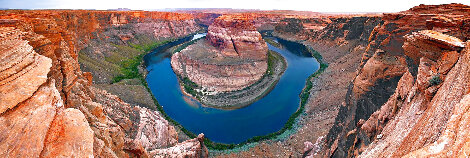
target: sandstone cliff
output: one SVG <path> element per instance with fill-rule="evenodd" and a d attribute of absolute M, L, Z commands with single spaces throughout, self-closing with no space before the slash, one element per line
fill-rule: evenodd
<path fill-rule="evenodd" d="M 421 5 L 404 12 L 384 14 L 380 16 L 325 16 L 307 19 L 298 18 L 253 20 L 255 25 L 280 21 L 276 29 L 279 36 L 300 40 L 318 50 L 330 65 L 328 69 L 313 81 L 314 86 L 306 107 L 306 115 L 300 118 L 298 132 L 285 140 L 275 143 L 263 142 L 248 151 L 232 156 L 250 156 L 257 154 L 274 157 L 285 156 L 378 157 L 447 157 L 468 156 L 468 138 L 469 73 L 469 6 L 457 4 L 431 6 Z M 156 111 L 126 103 L 118 97 L 96 87 L 92 82 L 108 83 L 113 76 L 112 64 L 100 64 L 113 60 L 123 45 L 184 36 L 197 30 L 191 16 L 186 14 L 133 11 L 129 12 L 105 11 L 0 11 L 0 125 L 0 157 L 51 157 L 55 156 L 72 157 L 110 157 L 207 156 L 202 140 L 203 136 L 180 143 L 175 129 Z M 222 50 L 214 48 L 214 55 L 234 57 L 241 59 L 256 59 L 264 55 L 238 54 L 238 49 L 253 51 L 264 47 L 245 47 L 244 42 L 253 42 L 259 38 L 252 26 L 245 26 L 249 30 L 245 38 L 237 38 L 233 41 L 227 30 L 220 27 L 213 27 L 213 44 L 223 46 Z M 178 56 L 189 64 L 194 58 Z M 199 61 L 194 67 L 203 67 Z M 92 64 L 93 59 L 101 61 Z M 82 70 L 92 71 L 93 75 Z M 252 73 L 235 71 L 242 74 Z M 222 21 L 218 25 L 227 24 Z"/>
<path fill-rule="evenodd" d="M 289 40 L 299 42 L 317 51 L 322 55 L 322 60 L 328 64 L 328 68 L 318 76 L 311 79 L 312 85 L 309 98 L 305 107 L 304 114 L 298 117 L 296 123 L 295 133 L 282 140 L 277 141 L 263 141 L 249 150 L 228 155 L 238 157 L 249 157 L 253 155 L 263 155 L 267 157 L 292 157 L 321 156 L 317 152 L 321 151 L 323 143 L 326 139 L 329 130 L 334 123 L 338 111 L 338 107 L 342 105 L 351 79 L 356 76 L 356 70 L 367 45 L 367 39 L 362 38 L 372 31 L 377 24 L 381 22 L 381 17 L 376 15 L 372 16 L 371 15 L 345 16 L 341 15 L 333 16 L 326 15 L 317 17 L 301 18 L 289 17 L 282 20 L 275 28 L 273 35 Z M 290 27 L 296 27 L 301 28 L 296 31 Z M 346 41 L 344 37 L 350 37 Z M 226 157 L 225 154 L 220 157 Z"/>
<path fill-rule="evenodd" d="M 459 144 L 460 141 L 466 141 L 465 136 L 459 137 L 451 136 L 464 131 L 458 129 L 459 124 L 465 124 L 465 121 L 456 120 L 452 121 L 451 117 L 465 117 L 464 110 L 457 109 L 467 104 L 463 98 L 468 92 L 469 87 L 468 78 L 470 73 L 466 63 L 468 59 L 468 47 L 462 50 L 465 44 L 458 39 L 436 32 L 428 30 L 423 30 L 406 37 L 404 48 L 406 54 L 419 55 L 418 73 L 410 79 L 410 73 L 405 74 L 400 81 L 393 97 L 393 94 L 384 106 L 370 117 L 362 127 L 367 130 L 366 134 L 373 136 L 377 133 L 380 133 L 381 140 L 375 141 L 364 151 L 363 156 L 381 155 L 384 156 L 403 156 L 413 151 L 412 155 L 428 156 L 441 154 L 453 157 L 458 155 L 465 154 L 461 147 L 465 148 L 465 144 Z M 432 147 L 434 142 L 436 147 L 438 143 L 443 145 L 447 143 L 446 147 L 433 150 L 422 148 L 426 146 Z M 440 136 L 441 134 L 445 142 L 436 142 Z M 380 122 L 379 126 L 372 122 Z M 421 150 L 414 151 L 421 148 Z"/>
<path fill-rule="evenodd" d="M 260 33 L 257 31 L 250 18 L 243 14 L 242 15 L 238 15 L 222 16 L 216 19 L 213 24 L 209 27 L 207 35 L 207 40 L 215 47 L 221 49 L 221 54 L 225 56 L 231 57 L 235 57 L 251 59 L 256 59 L 265 60 L 266 58 L 267 45 L 263 40 Z"/>
<path fill-rule="evenodd" d="M 181 30 L 170 29 L 168 34 L 162 33 L 166 29 L 154 29 L 161 26 L 141 27 L 136 28 L 153 32 L 157 36 L 168 36 L 183 35 L 195 31 L 191 28 L 186 28 L 186 21 L 191 21 L 191 15 L 171 13 L 147 12 L 76 11 L 27 11 L 16 10 L 0 12 L 0 93 L 0 105 L 1 141 L 0 145 L 2 157 L 88 157 L 92 156 L 99 157 L 149 157 L 148 151 L 170 147 L 178 144 L 178 136 L 174 128 L 163 118 L 159 112 L 126 103 L 114 95 L 94 87 L 92 83 L 92 75 L 81 71 L 78 61 L 78 52 L 93 39 L 99 39 L 104 38 L 101 33 L 109 28 L 132 23 L 145 25 L 147 21 L 161 21 Z M 183 154 L 190 154 L 204 149 L 201 144 L 193 143 L 190 151 L 184 150 L 177 151 Z M 196 157 L 199 155 L 191 154 Z"/>
<path fill-rule="evenodd" d="M 468 29 L 463 26 L 468 12 L 459 12 L 469 7 L 457 4 L 439 6 L 419 6 L 404 12 L 383 15 L 383 23 L 379 23 L 373 30 L 368 39 L 368 43 L 360 65 L 346 97 L 345 105 L 341 106 L 335 122 L 326 139 L 327 155 L 336 157 L 355 156 L 361 155 L 367 157 L 376 157 L 401 156 L 425 146 L 435 141 L 444 130 L 445 125 L 453 108 L 466 93 L 464 87 L 468 87 L 467 83 L 456 76 L 447 74 L 452 69 L 457 69 L 465 75 L 464 70 L 455 63 L 466 58 L 462 49 L 465 45 L 462 41 L 468 40 Z M 457 90 L 450 88 L 440 87 L 447 79 L 451 80 Z M 439 91 L 441 95 L 436 95 Z"/>
<path fill-rule="evenodd" d="M 320 52 L 330 66 L 318 78 L 312 79 L 313 87 L 306 108 L 306 116 L 300 117 L 298 122 L 303 126 L 288 139 L 275 143 L 263 142 L 250 150 L 239 154 L 246 156 L 254 154 L 267 154 L 272 156 L 333 157 L 450 157 L 467 156 L 466 133 L 465 107 L 468 103 L 468 70 L 465 65 L 468 53 L 468 16 L 470 7 L 459 4 L 448 4 L 444 5 L 421 5 L 404 12 L 373 15 L 346 16 L 342 15 L 326 15 L 312 18 L 308 21 L 304 19 L 283 19 L 275 29 L 273 34 L 286 39 L 302 42 Z"/>
<path fill-rule="evenodd" d="M 172 56 L 172 66 L 176 73 L 188 78 L 208 91 L 216 93 L 240 90 L 258 81 L 265 74 L 267 67 L 267 46 L 260 34 L 249 20 L 245 17 L 237 15 L 223 16 L 216 19 L 213 24 L 209 27 L 207 36 L 205 40 L 201 40 L 182 51 L 177 53 Z"/>

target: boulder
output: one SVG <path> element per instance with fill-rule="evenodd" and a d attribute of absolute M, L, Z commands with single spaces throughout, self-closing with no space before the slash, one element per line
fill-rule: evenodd
<path fill-rule="evenodd" d="M 52 123 L 45 139 L 45 145 L 41 153 L 41 157 L 93 157 L 93 132 L 90 127 L 85 117 L 81 111 L 77 109 L 69 108 L 67 109 L 60 109 Z"/>
<path fill-rule="evenodd" d="M 53 121 L 56 115 L 57 108 L 63 107 L 63 103 L 57 90 L 54 86 L 53 82 L 51 82 L 43 86 L 42 86 L 35 92 L 33 96 L 19 104 L 15 108 L 4 113 L 0 117 L 0 140 L 0 157 L 39 157 L 45 146 L 46 141 L 46 137 Z"/>

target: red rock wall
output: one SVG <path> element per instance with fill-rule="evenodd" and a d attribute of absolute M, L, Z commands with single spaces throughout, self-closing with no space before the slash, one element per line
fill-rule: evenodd
<path fill-rule="evenodd" d="M 100 35 L 103 29 L 128 23 L 139 24 L 156 24 L 152 27 L 143 26 L 138 28 L 146 31 L 150 31 L 157 36 L 176 36 L 190 33 L 195 31 L 194 27 L 184 25 L 194 23 L 191 15 L 186 14 L 138 11 L 128 12 L 106 11 L 72 11 L 66 10 L 46 11 L 34 11 L 9 10 L 0 12 L 0 87 L 1 91 L 0 100 L 0 137 L 5 138 L 0 144 L 0 157 L 36 157 L 40 156 L 51 157 L 57 156 L 70 157 L 109 157 L 148 156 L 147 152 L 156 148 L 165 148 L 177 144 L 177 135 L 174 129 L 158 112 L 139 107 L 132 107 L 117 97 L 106 92 L 93 87 L 90 79 L 92 75 L 81 71 L 77 59 L 78 52 L 92 39 L 107 38 Z M 160 28 L 162 22 L 173 27 L 164 29 Z M 202 149 L 199 143 L 194 149 Z"/>
<path fill-rule="evenodd" d="M 254 61 L 241 64 L 224 65 L 222 64 L 209 64 L 199 61 L 192 59 L 186 55 L 181 53 L 177 53 L 172 56 L 172 62 L 171 62 L 173 70 L 178 74 L 188 77 L 192 81 L 198 85 L 200 85 L 210 91 L 221 92 L 240 90 L 249 86 L 260 80 L 266 71 L 267 67 L 267 61 Z"/>
<path fill-rule="evenodd" d="M 260 33 L 258 32 L 253 24 L 252 20 L 244 15 L 231 15 L 229 16 L 225 15 L 217 18 L 211 26 L 209 26 L 208 33 L 206 38 L 213 46 L 222 50 L 222 55 L 232 57 L 237 57 L 251 59 L 257 59 L 266 60 L 267 46 L 262 38 Z"/>
<path fill-rule="evenodd" d="M 0 145 L 1 150 L 0 156 L 5 157 L 17 157 L 60 156 L 68 157 L 93 156 L 93 132 L 85 118 L 84 114 L 80 110 L 71 108 L 66 108 L 58 90 L 55 86 L 55 80 L 47 76 L 52 64 L 51 59 L 37 53 L 33 49 L 26 41 L 22 39 L 27 34 L 11 27 L 0 27 L 0 47 L 2 71 L 0 71 L 1 81 L 0 110 L 1 137 L 4 138 Z M 80 146 L 80 148 L 75 148 L 75 146 Z"/>
<path fill-rule="evenodd" d="M 378 115 L 379 122 L 389 121 L 381 126 L 378 131 L 384 137 L 378 141 L 373 143 L 367 148 L 363 154 L 365 156 L 403 156 L 409 154 L 419 156 L 444 155 L 454 157 L 466 153 L 455 147 L 461 147 L 468 148 L 463 144 L 458 142 L 466 141 L 464 137 L 454 137 L 458 133 L 467 133 L 461 129 L 455 128 L 456 124 L 465 124 L 465 121 L 457 121 L 451 117 L 458 117 L 462 118 L 467 117 L 464 112 L 460 109 L 464 104 L 468 104 L 464 98 L 469 91 L 470 84 L 468 80 L 470 72 L 466 63 L 468 59 L 468 44 L 464 50 L 455 50 L 455 48 L 445 48 L 439 47 L 450 41 L 445 40 L 446 35 L 434 32 L 431 34 L 427 31 L 422 31 L 407 37 L 406 43 L 410 42 L 417 44 L 423 42 L 428 43 L 432 43 L 432 52 L 437 54 L 438 59 L 432 59 L 424 56 L 420 58 L 417 76 L 415 81 L 411 80 L 404 81 L 400 80 L 403 84 L 412 85 L 402 90 L 398 89 L 396 93 L 402 93 L 401 97 L 391 97 L 388 102 L 393 103 L 384 105 L 377 113 L 390 113 L 393 114 L 385 117 Z M 418 49 L 410 49 L 404 46 L 404 52 L 422 54 L 414 50 L 420 50 L 423 52 L 431 52 L 430 50 L 426 51 L 427 47 L 422 47 Z M 435 76 L 439 76 L 441 82 L 433 84 L 429 81 Z M 436 41 L 426 38 L 421 38 L 424 36 L 433 36 L 442 40 Z M 366 122 L 377 122 L 372 117 Z M 396 110 L 392 111 L 390 106 L 394 106 Z M 435 145 L 434 149 L 430 148 Z"/>
<path fill-rule="evenodd" d="M 234 15 L 226 15 L 218 17 L 209 27 L 206 39 L 188 47 L 184 50 L 173 55 L 171 61 L 172 67 L 176 73 L 184 77 L 188 77 L 192 81 L 201 86 L 205 89 L 215 93 L 240 90 L 251 85 L 260 79 L 266 71 L 267 67 L 267 53 L 268 49 L 266 44 L 248 16 L 236 14 Z"/>
<path fill-rule="evenodd" d="M 378 24 L 371 33 L 368 40 L 368 44 L 356 76 L 352 82 L 350 91 L 347 95 L 346 101 L 347 105 L 340 108 L 336 121 L 327 138 L 326 148 L 328 148 L 326 156 L 341 156 L 386 157 L 402 156 L 435 142 L 444 130 L 455 105 L 459 103 L 467 92 L 468 82 L 464 81 L 468 73 L 465 67 L 455 63 L 466 58 L 462 50 L 465 45 L 462 41 L 468 40 L 468 32 L 465 23 L 470 12 L 466 12 L 468 6 L 451 4 L 438 6 L 421 6 L 399 13 L 384 14 L 382 18 L 383 22 Z M 433 76 L 440 76 L 443 82 L 433 86 L 430 82 Z M 453 69 L 461 73 L 459 75 L 451 73 Z M 453 138 L 457 142 L 461 140 L 457 138 Z M 442 88 L 447 82 L 449 85 Z M 432 151 L 436 154 L 441 151 Z M 460 153 L 455 150 L 454 154 Z M 427 29 L 434 30 L 419 31 Z M 454 84 L 450 87 L 450 83 Z"/>

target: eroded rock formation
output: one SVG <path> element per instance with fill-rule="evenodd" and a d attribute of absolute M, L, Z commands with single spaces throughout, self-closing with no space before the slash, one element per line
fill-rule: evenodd
<path fill-rule="evenodd" d="M 302 126 L 296 134 L 278 143 L 262 143 L 246 152 L 233 156 L 252 156 L 252 153 L 274 157 L 302 155 L 311 157 L 320 156 L 343 157 L 449 157 L 468 156 L 468 124 L 470 43 L 469 6 L 457 4 L 444 5 L 421 5 L 404 12 L 369 16 L 327 16 L 305 19 L 296 17 L 284 19 L 261 19 L 257 13 L 254 23 L 255 27 L 279 22 L 276 28 L 277 35 L 303 41 L 319 50 L 330 65 L 326 71 L 313 81 L 314 85 L 306 111 L 300 122 Z M 80 49 L 87 57 L 103 60 L 111 56 L 114 47 L 100 43 L 127 44 L 127 42 L 142 41 L 141 34 L 152 35 L 151 40 L 184 36 L 197 30 L 193 18 L 188 14 L 135 11 L 127 12 L 105 11 L 31 11 L 12 10 L 0 11 L 0 157 L 91 157 L 138 157 L 208 156 L 202 141 L 203 136 L 180 143 L 175 129 L 156 111 L 126 103 L 118 97 L 95 87 L 92 81 L 107 83 L 113 75 L 98 75 L 112 73 L 111 67 L 104 64 L 99 66 L 93 74 L 82 72 L 82 69 L 94 70 L 96 63 L 79 65 L 78 61 Z M 193 81 L 219 91 L 235 90 L 251 83 L 266 71 L 265 54 L 255 53 L 267 49 L 254 27 L 242 21 L 252 22 L 236 16 L 219 18 L 210 28 L 206 42 L 200 41 L 187 50 L 206 50 L 210 55 L 190 56 L 183 51 L 174 55 L 172 65 L 177 73 L 184 74 Z M 318 129 L 333 126 L 328 133 L 327 129 Z M 243 27 L 246 31 L 234 29 Z"/>
<path fill-rule="evenodd" d="M 209 27 L 207 36 L 207 40 L 215 47 L 221 49 L 221 54 L 225 56 L 232 57 L 236 57 L 252 59 L 265 59 L 266 57 L 267 45 L 263 40 L 260 33 L 256 29 L 252 22 L 246 16 L 245 18 L 243 14 L 238 16 L 234 15 L 228 16 L 222 16 L 216 19 L 213 24 Z"/>
<path fill-rule="evenodd" d="M 148 151 L 158 149 L 167 148 L 178 144 L 178 137 L 174 128 L 162 116 L 159 112 L 126 103 L 116 96 L 94 87 L 92 83 L 93 75 L 81 71 L 78 61 L 78 51 L 93 39 L 107 38 L 100 35 L 107 28 L 126 26 L 128 22 L 136 25 L 159 22 L 173 25 L 173 29 L 160 29 L 160 26 L 142 27 L 137 28 L 153 32 L 157 36 L 177 36 L 194 32 L 194 28 L 185 24 L 194 22 L 191 16 L 186 14 L 150 12 L 139 11 L 135 12 L 91 11 L 30 11 L 10 10 L 0 12 L 0 125 L 0 141 L 1 157 L 135 157 L 148 157 Z M 191 151 L 181 150 L 181 152 L 203 152 L 204 147 L 200 144 L 192 144 Z M 123 39 L 132 40 L 132 36 L 127 36 Z"/>
<path fill-rule="evenodd" d="M 356 76 L 346 97 L 346 104 L 340 107 L 335 123 L 329 133 L 326 142 L 327 156 L 342 157 L 348 156 L 379 157 L 402 156 L 426 146 L 436 141 L 444 130 L 455 105 L 459 103 L 467 92 L 468 84 L 464 79 L 468 74 L 465 66 L 458 64 L 466 59 L 465 50 L 466 45 L 463 41 L 468 40 L 467 28 L 462 27 L 468 13 L 460 10 L 468 10 L 468 6 L 457 4 L 436 6 L 419 6 L 404 12 L 383 15 L 383 22 L 379 23 L 370 34 L 369 41 Z M 459 141 L 458 137 L 451 141 Z"/>
<path fill-rule="evenodd" d="M 0 74 L 2 76 L 1 104 L 2 109 L 0 117 L 1 129 L 1 139 L 2 157 L 36 157 L 40 156 L 51 157 L 56 156 L 75 157 L 88 157 L 93 155 L 93 133 L 84 116 L 79 110 L 65 107 L 59 92 L 56 88 L 54 79 L 48 79 L 47 74 L 50 70 L 52 63 L 50 59 L 35 52 L 28 42 L 22 39 L 24 33 L 11 27 L 1 27 L 0 32 L 0 52 L 2 55 L 2 70 Z"/>
<path fill-rule="evenodd" d="M 222 16 L 216 19 L 213 24 L 209 27 L 206 41 L 202 40 L 180 52 L 177 53 L 172 56 L 172 66 L 176 73 L 188 78 L 208 91 L 216 93 L 240 90 L 260 80 L 266 71 L 267 67 L 267 46 L 260 34 L 256 29 L 251 21 L 245 17 L 236 15 Z"/>
<path fill-rule="evenodd" d="M 39 86 L 46 82 L 49 70 L 52 65 L 52 61 L 45 57 L 34 52 L 33 47 L 29 46 L 27 41 L 19 39 L 17 38 L 22 35 L 19 30 L 14 30 L 14 28 L 9 27 L 7 28 L 0 28 L 2 32 L 0 36 L 2 40 L 0 51 L 2 52 L 1 72 L 2 72 L 0 87 L 0 101 L 2 104 L 0 107 L 0 114 L 12 108 L 21 102 L 32 96 Z"/>
<path fill-rule="evenodd" d="M 337 15 L 312 18 L 322 22 L 318 23 L 301 19 L 284 19 L 276 28 L 274 34 L 286 39 L 303 42 L 318 50 L 330 65 L 326 71 L 313 81 L 315 87 L 312 91 L 306 107 L 307 116 L 301 117 L 299 122 L 305 126 L 287 140 L 273 144 L 263 143 L 246 152 L 241 152 L 246 156 L 262 153 L 270 153 L 287 157 L 293 155 L 321 157 L 445 157 L 455 157 L 468 155 L 465 136 L 467 132 L 459 126 L 465 126 L 465 110 L 460 109 L 467 102 L 465 98 L 468 93 L 467 68 L 462 63 L 466 61 L 466 49 L 468 49 L 468 22 L 469 6 L 458 4 L 448 4 L 444 5 L 421 5 L 404 12 L 378 15 L 369 15 L 349 16 Z M 313 152 L 312 144 L 316 139 L 322 147 L 318 152 Z M 357 71 L 349 69 L 343 66 L 357 64 Z M 322 131 L 323 126 L 332 127 L 326 134 Z M 318 29 L 307 29 L 306 24 L 311 24 Z M 358 61 L 353 54 L 363 56 Z M 351 76 L 341 78 L 337 75 Z M 328 115 L 335 116 L 334 121 Z M 349 80 L 343 82 L 337 80 Z M 330 20 L 321 19 L 325 17 Z"/>
<path fill-rule="evenodd" d="M 192 139 L 176 145 L 172 147 L 163 149 L 158 149 L 150 151 L 150 155 L 153 157 L 208 157 L 208 153 L 207 149 L 200 150 L 201 145 L 204 149 L 205 148 L 204 143 L 204 136 L 205 135 L 201 134 L 196 138 Z"/>
<path fill-rule="evenodd" d="M 407 37 L 405 43 L 419 41 L 433 43 L 434 51 L 430 52 L 437 53 L 438 58 L 433 60 L 426 57 L 425 53 L 417 52 L 404 46 L 404 52 L 421 54 L 418 69 L 418 73 L 415 81 L 403 78 L 399 81 L 404 84 L 413 84 L 413 87 L 408 86 L 400 92 L 398 88 L 396 93 L 402 93 L 402 97 L 391 97 L 388 102 L 395 102 L 396 110 L 382 108 L 379 113 L 390 113 L 395 114 L 381 119 L 389 121 L 389 123 L 384 125 L 383 130 L 378 130 L 383 137 L 379 140 L 374 142 L 364 151 L 363 156 L 381 155 L 384 156 L 403 156 L 416 150 L 412 155 L 439 154 L 445 155 L 453 157 L 463 153 L 465 151 L 458 149 L 453 149 L 453 145 L 433 150 L 422 148 L 434 142 L 436 147 L 439 136 L 443 134 L 441 137 L 450 143 L 462 141 L 465 141 L 465 137 L 453 137 L 447 140 L 447 135 L 453 133 L 446 130 L 453 130 L 456 124 L 465 122 L 452 121 L 451 117 L 464 117 L 462 110 L 457 109 L 465 103 L 464 97 L 468 92 L 470 86 L 468 79 L 470 73 L 468 69 L 468 45 L 464 50 L 460 51 L 449 58 L 449 51 L 456 51 L 452 49 L 447 49 L 440 47 L 450 41 L 447 35 L 430 31 L 421 31 Z M 436 35 L 434 39 L 420 39 L 421 36 L 429 36 Z M 426 51 L 426 47 L 421 47 L 422 52 L 430 53 Z M 445 150 L 449 150 L 454 152 L 445 152 Z M 456 146 L 464 147 L 464 145 L 457 145 Z M 384 107 L 390 107 L 386 104 Z"/>

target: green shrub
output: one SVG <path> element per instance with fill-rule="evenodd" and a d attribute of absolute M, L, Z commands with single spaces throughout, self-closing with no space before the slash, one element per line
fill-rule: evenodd
<path fill-rule="evenodd" d="M 272 53 L 270 49 L 267 54 L 268 55 L 267 64 L 266 74 L 269 76 L 273 75 L 273 63 L 276 59 L 274 58 L 276 58 L 273 54 L 272 56 L 273 51 Z"/>
<path fill-rule="evenodd" d="M 436 74 L 438 75 L 434 75 L 429 81 L 429 83 L 431 86 L 438 85 L 442 82 L 442 81 L 440 77 L 440 74 Z"/>
<path fill-rule="evenodd" d="M 200 94 L 196 91 L 194 90 L 201 87 L 192 81 L 187 77 L 183 77 L 178 75 L 178 79 L 179 77 L 183 84 L 183 86 L 186 92 L 197 98 Z"/>
<path fill-rule="evenodd" d="M 139 72 L 138 67 L 143 59 L 143 56 L 146 54 L 142 54 L 138 56 L 128 60 L 123 61 L 120 65 L 121 65 L 121 75 L 117 76 L 112 79 L 112 82 L 115 83 L 120 81 L 124 79 L 130 79 L 137 78 L 140 76 L 141 76 Z"/>
<path fill-rule="evenodd" d="M 132 79 L 137 78 L 141 75 L 138 68 L 141 63 L 142 62 L 145 55 L 147 53 L 153 49 L 164 44 L 171 42 L 170 40 L 165 40 L 167 41 L 156 42 L 142 45 L 130 44 L 129 43 L 130 47 L 128 46 L 115 46 L 120 50 L 126 50 L 126 52 L 137 52 L 138 55 L 122 61 L 119 63 L 121 74 L 117 76 L 116 76 L 112 79 L 112 83 L 115 83 L 120 81 L 124 79 Z M 109 58 L 105 59 L 111 61 L 117 61 L 117 59 Z M 114 57 L 117 58 L 119 57 Z"/>
<path fill-rule="evenodd" d="M 130 46 L 134 48 L 143 52 L 148 52 L 157 47 L 170 42 L 175 40 L 164 40 L 166 41 L 157 42 L 153 42 L 145 44 L 138 45 L 136 44 L 130 44 Z"/>
<path fill-rule="evenodd" d="M 308 49 L 311 53 L 313 57 L 315 57 L 320 63 L 324 63 L 319 61 L 324 59 L 323 58 L 319 52 L 309 47 L 309 49 Z"/>
<path fill-rule="evenodd" d="M 322 59 L 320 54 L 312 49 L 309 49 L 313 55 L 320 63 L 320 67 L 318 71 L 309 76 L 306 80 L 306 86 L 299 95 L 300 99 L 300 106 L 298 110 L 293 114 L 289 118 L 282 129 L 276 132 L 270 133 L 266 135 L 260 136 L 256 136 L 238 144 L 229 144 L 219 143 L 213 142 L 207 138 L 204 139 L 204 143 L 209 149 L 220 150 L 234 149 L 235 148 L 242 147 L 248 144 L 275 138 L 281 135 L 285 132 L 294 127 L 297 117 L 301 115 L 303 112 L 309 96 L 311 88 L 313 87 L 312 78 L 316 77 L 324 71 L 328 66 Z M 188 137 L 196 139 L 197 135 L 186 129 L 181 125 L 166 114 L 162 107 L 155 98 L 142 75 L 138 72 L 138 67 L 143 59 L 145 53 L 159 46 L 168 42 L 170 41 L 166 41 L 159 44 L 145 45 L 146 46 L 138 45 L 131 45 L 131 47 L 141 51 L 143 53 L 131 59 L 123 61 L 120 65 L 121 65 L 121 72 L 124 74 L 113 78 L 113 82 L 118 82 L 124 79 L 138 78 L 146 88 L 148 92 L 152 95 L 156 108 L 150 108 L 159 111 L 163 116 L 167 120 L 172 124 L 177 127 L 181 129 Z M 184 85 L 184 89 L 189 93 L 197 98 L 199 93 L 197 93 L 194 89 L 200 86 L 193 82 L 187 77 L 182 77 L 178 75 L 178 77 Z M 189 42 L 179 46 L 174 52 L 180 51 L 196 41 L 192 42 Z M 268 58 L 274 59 L 275 57 L 269 53 Z M 268 67 L 273 65 L 268 63 Z"/>

